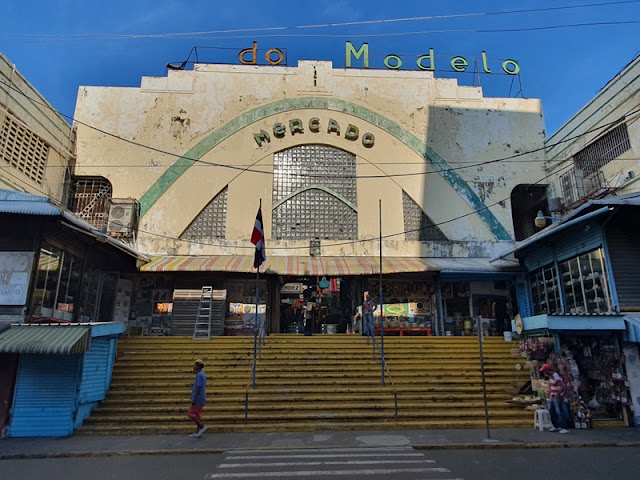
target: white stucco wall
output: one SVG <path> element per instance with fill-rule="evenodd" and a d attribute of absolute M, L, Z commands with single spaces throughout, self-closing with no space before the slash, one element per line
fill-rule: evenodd
<path fill-rule="evenodd" d="M 454 79 L 434 79 L 432 72 L 333 69 L 330 61 L 301 61 L 297 67 L 196 65 L 193 71 L 169 71 L 166 77 L 143 77 L 140 88 L 79 87 L 75 118 L 108 134 L 77 124 L 77 175 L 104 175 L 113 185 L 114 198 L 142 198 L 143 210 L 138 239 L 142 252 L 193 254 L 247 253 L 246 248 L 260 198 L 269 246 L 291 247 L 275 254 L 308 255 L 308 242 L 271 240 L 272 178 L 273 153 L 305 143 L 321 143 L 346 150 L 356 155 L 357 179 L 358 230 L 360 239 L 378 239 L 378 199 L 382 199 L 383 236 L 403 232 L 402 190 L 406 191 L 453 242 L 441 250 L 479 251 L 468 247 L 469 242 L 483 245 L 482 251 L 492 250 L 498 236 L 513 236 L 509 194 L 520 183 L 533 183 L 544 177 L 542 151 L 518 157 L 518 162 L 488 162 L 539 149 L 545 133 L 540 101 L 533 99 L 484 98 L 479 87 L 459 87 Z M 228 184 L 229 188 L 226 239 L 209 247 L 176 240 L 211 199 Z M 385 241 L 386 254 L 417 256 L 435 247 L 404 240 L 404 234 Z M 377 251 L 377 241 L 323 248 L 323 255 L 374 255 Z M 188 155 L 213 164 L 195 163 L 170 184 L 159 185 L 180 155 Z M 301 119 L 306 131 L 276 139 L 272 127 L 279 122 L 287 126 L 292 119 Z M 349 123 L 359 128 L 360 138 L 354 142 L 343 137 Z M 271 134 L 271 141 L 258 146 L 253 136 L 263 130 Z M 330 118 L 340 123 L 341 137 L 325 130 Z M 375 135 L 375 145 L 367 149 L 360 141 L 365 131 Z M 321 129 L 316 134 L 308 130 L 308 122 L 313 116 L 320 119 Z M 220 165 L 259 170 L 264 173 L 225 168 Z M 437 173 L 444 166 L 456 172 Z"/>
<path fill-rule="evenodd" d="M 617 126 L 626 122 L 631 148 L 621 155 L 600 169 L 604 177 L 605 188 L 615 190 L 619 196 L 640 190 L 640 116 L 640 57 L 638 57 L 603 87 L 598 94 L 545 141 L 547 170 L 550 176 L 551 186 L 551 196 L 562 197 L 563 193 L 559 176 L 569 171 L 573 163 L 572 156 Z"/>
<path fill-rule="evenodd" d="M 16 167 L 0 169 L 0 188 L 19 190 L 38 195 L 46 195 L 60 202 L 64 201 L 63 197 L 65 176 L 70 167 L 74 152 L 74 136 L 71 125 L 51 107 L 44 97 L 28 82 L 7 57 L 0 53 L 0 79 L 4 85 L 0 84 L 0 128 L 2 128 L 6 118 L 25 131 L 37 136 L 48 145 L 49 150 L 42 182 L 36 181 Z M 3 167 L 11 165 L 4 160 L 0 150 L 0 161 Z"/>

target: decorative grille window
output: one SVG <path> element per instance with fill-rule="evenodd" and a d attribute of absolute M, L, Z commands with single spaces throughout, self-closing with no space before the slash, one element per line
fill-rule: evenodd
<path fill-rule="evenodd" d="M 626 124 L 622 124 L 607 133 L 574 155 L 574 163 L 577 168 L 582 170 L 585 177 L 595 172 L 608 163 L 618 157 L 631 148 L 628 132 Z"/>
<path fill-rule="evenodd" d="M 607 278 L 603 251 L 601 248 L 565 261 L 559 264 L 564 296 L 565 313 L 583 315 L 581 314 L 608 313 L 612 311 L 611 298 Z"/>
<path fill-rule="evenodd" d="M 0 156 L 8 163 L 37 183 L 42 184 L 46 166 L 49 150 L 49 146 L 38 136 L 21 124 L 13 120 L 7 115 L 4 119 L 0 133 Z"/>
<path fill-rule="evenodd" d="M 447 241 L 448 239 L 444 234 L 422 210 L 420 206 L 403 190 L 403 212 L 404 218 L 405 240 L 412 241 Z"/>
<path fill-rule="evenodd" d="M 73 179 L 72 190 L 72 194 L 70 208 L 74 214 L 88 223 L 98 230 L 106 229 L 108 222 L 109 210 L 112 197 L 112 186 L 109 181 L 102 177 L 77 177 Z"/>
<path fill-rule="evenodd" d="M 211 200 L 211 201 L 201 212 L 185 231 L 180 238 L 187 240 L 192 240 L 201 241 L 215 239 L 225 239 L 227 214 L 228 186 L 227 186 Z"/>
<path fill-rule="evenodd" d="M 532 273 L 530 277 L 534 314 L 565 314 L 578 315 L 611 313 L 613 309 L 610 290 L 606 273 L 606 268 L 603 250 L 599 248 L 558 263 L 560 278 L 556 273 L 556 269 L 553 265 L 549 265 Z M 564 312 L 560 300 L 561 294 L 564 305 Z"/>
<path fill-rule="evenodd" d="M 559 290 L 558 279 L 555 266 L 551 264 L 531 274 L 530 279 L 532 298 L 535 315 L 544 314 L 548 314 L 552 315 L 561 313 L 560 291 Z"/>
<path fill-rule="evenodd" d="M 276 239 L 315 239 L 349 240 L 358 238 L 357 215 L 356 172 L 356 157 L 348 152 L 324 145 L 303 145 L 276 153 L 274 158 L 273 203 L 272 237 Z"/>

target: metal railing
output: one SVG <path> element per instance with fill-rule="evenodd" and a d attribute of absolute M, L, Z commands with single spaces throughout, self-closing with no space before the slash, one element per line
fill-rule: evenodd
<path fill-rule="evenodd" d="M 398 421 L 398 401 L 397 390 L 394 383 L 390 372 L 386 363 L 383 351 L 379 345 L 374 334 L 371 335 L 372 341 L 372 346 L 373 360 L 376 361 L 376 348 L 379 354 L 382 368 L 381 380 L 381 384 L 384 388 L 385 384 L 385 371 L 387 375 L 393 389 L 394 397 L 395 416 L 395 420 Z"/>
<path fill-rule="evenodd" d="M 249 401 L 249 390 L 251 386 L 255 391 L 256 385 L 256 380 L 255 382 L 257 361 L 261 359 L 261 350 L 266 341 L 265 338 L 265 323 L 263 319 L 258 322 L 258 327 L 255 331 L 254 336 L 254 348 L 253 361 L 250 378 L 247 384 L 245 392 L 245 424 L 248 423 Z"/>

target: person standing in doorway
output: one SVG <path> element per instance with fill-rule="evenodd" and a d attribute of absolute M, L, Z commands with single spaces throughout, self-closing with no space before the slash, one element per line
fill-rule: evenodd
<path fill-rule="evenodd" d="M 206 402 L 206 375 L 204 371 L 204 362 L 199 359 L 194 362 L 194 371 L 196 375 L 191 395 L 191 405 L 188 412 L 188 417 L 195 422 L 197 431 L 189 436 L 193 438 L 199 438 L 207 431 L 207 427 L 202 422 L 202 414 L 203 408 Z"/>
<path fill-rule="evenodd" d="M 362 308 L 363 317 L 364 325 L 364 332 L 367 336 L 367 345 L 369 344 L 370 336 L 373 340 L 374 332 L 373 317 L 373 313 L 377 308 L 376 304 L 372 301 L 369 293 L 367 293 Z"/>
<path fill-rule="evenodd" d="M 548 363 L 544 363 L 539 371 L 548 378 L 550 388 L 547 401 L 549 413 L 553 427 L 550 431 L 564 434 L 568 434 L 569 419 L 568 408 L 564 401 L 565 385 L 553 366 Z"/>

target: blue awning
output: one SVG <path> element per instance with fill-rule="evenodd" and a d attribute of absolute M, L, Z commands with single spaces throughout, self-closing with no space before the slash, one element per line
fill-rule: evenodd
<path fill-rule="evenodd" d="M 587 331 L 626 330 L 624 317 L 619 315 L 550 315 L 544 314 L 535 316 L 522 318 L 523 326 L 523 332 L 539 330 Z"/>
<path fill-rule="evenodd" d="M 624 319 L 626 326 L 627 341 L 631 342 L 640 343 L 640 313 L 636 315 L 625 315 Z"/>

